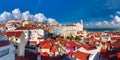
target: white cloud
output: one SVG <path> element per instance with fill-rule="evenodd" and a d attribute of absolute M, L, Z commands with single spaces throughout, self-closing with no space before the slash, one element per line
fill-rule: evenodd
<path fill-rule="evenodd" d="M 115 22 L 120 23 L 120 17 L 116 15 L 114 18 Z"/>
<path fill-rule="evenodd" d="M 4 21 L 4 22 L 9 20 L 16 19 L 30 20 L 32 20 L 42 22 L 47 22 L 51 24 L 51 23 L 56 22 L 57 22 L 55 19 L 51 18 L 46 18 L 46 16 L 44 14 L 40 13 L 38 13 L 34 15 L 30 14 L 30 12 L 28 11 L 26 11 L 22 13 L 21 12 L 19 8 L 12 10 L 12 14 L 11 12 L 6 12 L 6 11 L 1 14 L 0 17 L 0 21 Z"/>
<path fill-rule="evenodd" d="M 103 24 L 107 24 L 106 25 L 110 23 L 107 21 L 103 21 Z"/>
<path fill-rule="evenodd" d="M 111 25 L 115 25 L 115 22 L 113 21 L 110 22 Z"/>
<path fill-rule="evenodd" d="M 16 10 L 15 8 L 12 12 L 13 17 L 14 15 L 14 19 L 18 19 L 22 18 L 22 15 L 19 9 L 17 8 Z"/>
<path fill-rule="evenodd" d="M 24 12 L 23 11 L 22 16 L 23 20 L 29 20 L 30 12 L 28 11 Z"/>
<path fill-rule="evenodd" d="M 12 17 L 11 13 L 4 11 L 0 16 L 0 20 L 4 21 L 12 19 Z"/>
<path fill-rule="evenodd" d="M 101 22 L 97 22 L 96 24 L 97 26 L 101 26 L 103 24 Z"/>
<path fill-rule="evenodd" d="M 45 14 L 39 13 L 37 14 L 35 14 L 34 19 L 36 21 L 42 22 L 46 22 L 47 20 L 47 18 L 43 15 Z"/>
<path fill-rule="evenodd" d="M 117 15 L 113 16 L 115 15 L 110 15 L 110 17 L 114 20 L 108 21 L 105 20 L 100 22 L 99 21 L 94 23 L 90 23 L 85 26 L 91 28 L 97 28 L 95 27 L 100 28 L 115 28 L 120 26 L 120 16 L 118 15 L 119 13 L 117 11 Z"/>
<path fill-rule="evenodd" d="M 120 12 L 118 10 L 117 13 L 118 14 L 120 15 Z"/>
<path fill-rule="evenodd" d="M 48 22 L 49 24 L 53 23 L 57 23 L 57 21 L 56 20 L 52 18 L 48 18 Z"/>

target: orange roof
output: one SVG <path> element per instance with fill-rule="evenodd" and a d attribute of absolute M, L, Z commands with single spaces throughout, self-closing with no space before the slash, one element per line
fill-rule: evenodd
<path fill-rule="evenodd" d="M 77 34 L 84 34 L 84 31 L 77 31 Z"/>
<path fill-rule="evenodd" d="M 95 42 L 102 43 L 102 41 L 100 40 L 95 40 Z"/>
<path fill-rule="evenodd" d="M 53 53 L 57 52 L 57 48 L 55 47 L 51 47 L 50 52 L 54 52 Z"/>
<path fill-rule="evenodd" d="M 87 60 L 87 57 L 91 54 L 87 53 L 86 53 L 78 51 L 73 54 L 75 57 L 75 58 L 81 59 L 79 60 Z"/>
<path fill-rule="evenodd" d="M 82 45 L 82 47 L 88 50 L 91 50 L 95 49 L 95 46 L 91 44 L 87 44 L 89 45 Z"/>
<path fill-rule="evenodd" d="M 48 53 L 46 52 L 41 52 L 40 55 L 43 56 L 48 56 Z"/>
<path fill-rule="evenodd" d="M 58 41 L 61 42 L 65 39 L 62 38 L 57 38 Z"/>
<path fill-rule="evenodd" d="M 38 39 L 45 39 L 42 37 L 38 37 Z"/>
<path fill-rule="evenodd" d="M 110 51 L 109 51 L 106 49 L 101 48 L 100 53 L 101 57 L 103 57 L 109 60 L 114 60 L 115 59 L 116 60 L 117 56 L 117 52 L 119 52 L 114 50 Z"/>
<path fill-rule="evenodd" d="M 111 45 L 113 44 L 109 43 L 106 42 L 107 47 L 113 46 Z"/>
<path fill-rule="evenodd" d="M 46 48 L 50 48 L 50 42 L 45 41 L 41 41 L 43 42 L 40 42 L 39 47 Z"/>
<path fill-rule="evenodd" d="M 17 30 L 28 30 L 29 29 L 30 30 L 35 29 L 39 29 L 35 26 L 23 26 L 16 29 Z"/>
<path fill-rule="evenodd" d="M 52 39 L 49 41 L 53 44 L 55 44 L 55 41 L 56 40 Z"/>
<path fill-rule="evenodd" d="M 119 60 L 120 60 L 120 51 L 117 55 L 118 59 Z"/>
<path fill-rule="evenodd" d="M 113 47 L 120 48 L 120 42 L 116 42 L 111 45 L 115 46 Z"/>
<path fill-rule="evenodd" d="M 66 43 L 69 44 L 68 48 L 69 47 L 72 48 L 76 46 L 76 43 L 73 41 L 71 40 Z"/>
<path fill-rule="evenodd" d="M 76 47 L 80 48 L 82 45 L 81 43 L 77 44 L 76 43 Z"/>
<path fill-rule="evenodd" d="M 5 27 L 5 24 L 0 24 L 0 28 L 3 27 Z"/>
<path fill-rule="evenodd" d="M 110 37 L 112 41 L 113 40 L 120 40 L 120 37 Z"/>
<path fill-rule="evenodd" d="M 6 36 L 9 37 L 13 36 L 18 37 L 20 37 L 22 33 L 22 31 L 8 31 L 10 32 L 6 32 Z"/>
<path fill-rule="evenodd" d="M 37 41 L 29 41 L 30 44 L 35 44 L 33 45 L 37 44 Z"/>
<path fill-rule="evenodd" d="M 0 41 L 0 47 L 6 46 L 10 44 L 10 42 L 6 41 Z"/>

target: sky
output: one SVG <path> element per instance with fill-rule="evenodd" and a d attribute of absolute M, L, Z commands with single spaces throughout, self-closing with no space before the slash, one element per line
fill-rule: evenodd
<path fill-rule="evenodd" d="M 30 19 L 37 20 L 41 22 L 50 22 L 48 23 L 57 22 L 63 24 L 67 24 L 75 22 L 79 22 L 82 18 L 85 27 L 93 27 L 95 28 L 100 27 L 100 28 L 104 27 L 111 28 L 115 27 L 119 27 L 120 23 L 120 0 L 0 0 L 0 20 L 5 21 L 7 20 L 21 18 L 21 17 L 26 20 Z"/>

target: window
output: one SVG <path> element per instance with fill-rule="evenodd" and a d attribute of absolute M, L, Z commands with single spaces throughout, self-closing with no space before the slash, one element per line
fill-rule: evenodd
<path fill-rule="evenodd" d="M 15 40 L 18 41 L 18 39 Z"/>
<path fill-rule="evenodd" d="M 0 57 L 4 56 L 8 54 L 9 54 L 9 49 L 5 49 L 5 50 L 0 51 Z"/>
<path fill-rule="evenodd" d="M 25 30 L 24 33 L 27 33 Z"/>
<path fill-rule="evenodd" d="M 18 49 L 18 45 L 14 45 L 15 49 Z"/>

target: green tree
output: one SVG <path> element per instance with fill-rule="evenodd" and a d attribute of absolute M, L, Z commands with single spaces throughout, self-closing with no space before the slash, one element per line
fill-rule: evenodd
<path fill-rule="evenodd" d="M 72 39 L 75 37 L 71 36 L 71 40 Z"/>
<path fill-rule="evenodd" d="M 66 39 L 70 40 L 71 39 L 68 35 Z"/>
<path fill-rule="evenodd" d="M 81 40 L 79 36 L 77 36 L 76 35 L 75 40 Z"/>

